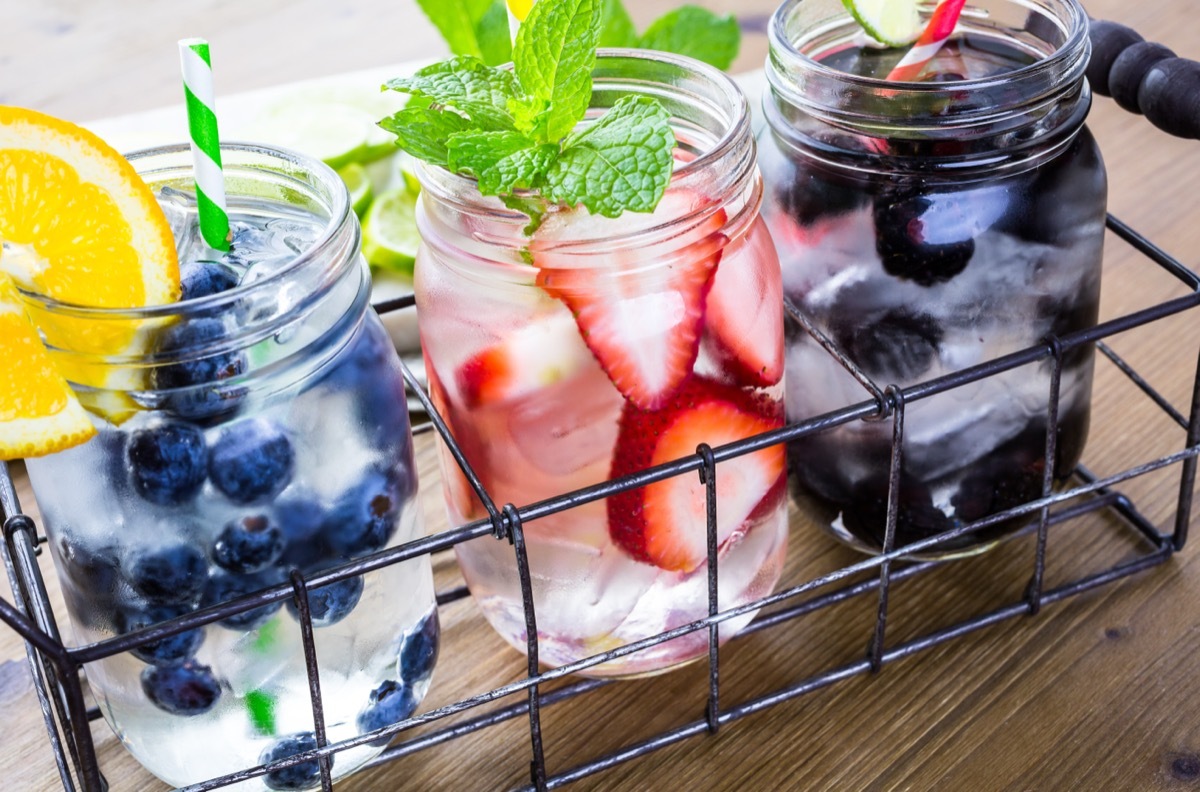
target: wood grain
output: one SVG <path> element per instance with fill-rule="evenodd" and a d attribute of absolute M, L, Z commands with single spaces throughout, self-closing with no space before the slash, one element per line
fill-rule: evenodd
<path fill-rule="evenodd" d="M 1193 545 L 1163 567 L 985 630 L 732 723 L 714 737 L 696 737 L 576 784 L 574 789 L 1017 790 L 1200 790 L 1200 556 Z M 213 44 L 219 94 L 441 54 L 441 42 L 411 0 L 284 0 L 94 3 L 83 0 L 0 0 L 6 43 L 0 55 L 0 99 L 82 121 L 178 102 L 176 38 L 205 35 Z M 1099 98 L 1090 123 L 1108 162 L 1112 210 L 1186 262 L 1200 261 L 1200 223 L 1195 222 L 1200 143 L 1172 139 Z M 611 685 L 543 711 L 548 767 L 556 772 L 703 715 L 707 679 L 702 663 L 663 676 Z M 736 641 L 722 651 L 722 704 L 732 707 L 825 668 L 862 659 L 876 604 L 868 595 Z M 894 588 L 889 645 L 1017 600 L 1030 572 L 1033 546 L 1024 538 Z M 492 790 L 510 788 L 528 781 L 528 723 L 521 718 L 354 776 L 338 789 Z M 1092 436 L 1084 461 L 1103 476 L 1182 447 L 1182 434 L 1107 365 L 1099 365 Z M 0 769 L 5 790 L 60 789 L 19 641 L 0 627 Z M 496 637 L 466 599 L 444 609 L 445 643 L 428 708 L 522 678 L 525 660 Z M 1195 311 L 1116 338 L 1111 344 L 1182 409 L 1196 371 L 1200 324 Z M 1187 0 L 1094 0 L 1087 5 L 1092 16 L 1122 21 L 1179 52 L 1200 57 L 1200 17 Z M 1105 519 L 1089 518 L 1052 533 L 1048 584 L 1128 558 L 1133 548 Z M 1110 235 L 1101 316 L 1112 318 L 1184 292 Z M 791 549 L 783 586 L 803 581 L 858 559 L 822 536 L 793 508 Z M 162 789 L 127 754 L 102 722 L 94 725 L 101 765 L 116 791 Z M 1127 488 L 1154 523 L 1165 529 L 1179 488 L 1177 467 L 1131 482 Z M 429 530 L 446 528 L 428 435 L 419 442 L 423 505 Z M 759 22 L 773 9 L 772 0 L 713 0 L 704 4 Z M 736 67 L 742 70 L 760 65 L 767 49 L 762 35 L 750 35 Z M 640 25 L 675 4 L 673 0 L 628 3 Z M 453 562 L 437 558 L 439 584 L 455 582 Z M 24 505 L 37 513 L 19 465 L 15 475 Z M 55 607 L 63 612 L 51 569 L 43 561 Z"/>

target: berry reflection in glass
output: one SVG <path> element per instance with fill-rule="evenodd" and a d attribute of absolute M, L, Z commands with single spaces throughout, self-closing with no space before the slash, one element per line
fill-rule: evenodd
<path fill-rule="evenodd" d="M 81 335 L 50 340 L 82 402 L 94 415 L 100 434 L 82 446 L 27 463 L 78 640 L 87 643 L 136 630 L 287 581 L 291 570 L 312 574 L 421 535 L 403 378 L 391 342 L 368 305 L 369 282 L 344 186 L 327 167 L 294 155 L 246 145 L 224 149 L 234 235 L 231 253 L 212 251 L 200 241 L 191 193 L 191 158 L 187 148 L 158 149 L 132 157 L 171 220 L 181 259 L 183 303 L 128 312 L 82 311 L 91 328 L 136 327 L 143 348 L 135 359 L 106 359 L 85 347 Z M 187 785 L 317 746 L 296 607 L 290 600 L 265 605 L 87 666 L 88 680 L 102 712 L 136 757 L 152 772 L 173 785 Z M 437 652 L 438 631 L 429 560 L 423 556 L 393 567 L 308 590 L 328 737 L 336 742 L 407 718 L 426 694 Z M 309 789 L 321 784 L 316 761 L 278 770 L 236 788 Z M 349 773 L 382 750 L 378 743 L 336 754 L 333 775 Z M 30 311 L 50 320 L 75 313 L 67 306 L 34 301 Z"/>

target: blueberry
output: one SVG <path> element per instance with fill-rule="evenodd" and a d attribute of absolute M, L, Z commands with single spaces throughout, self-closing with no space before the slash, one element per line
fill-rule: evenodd
<path fill-rule="evenodd" d="M 213 347 L 228 336 L 223 320 L 215 318 L 199 318 L 177 323 L 162 330 L 157 339 L 160 353 L 173 353 L 177 361 L 153 368 L 152 381 L 155 390 L 178 391 L 167 395 L 165 406 L 185 418 L 198 420 L 211 418 L 229 413 L 236 409 L 245 389 L 227 385 L 222 382 L 242 374 L 248 369 L 245 355 L 236 351 L 214 351 Z"/>
<path fill-rule="evenodd" d="M 184 266 L 181 273 L 181 297 L 185 300 L 195 299 L 228 291 L 238 285 L 239 275 L 231 268 L 221 263 L 210 261 L 198 261 Z"/>
<path fill-rule="evenodd" d="M 207 581 L 207 565 L 203 552 L 189 544 L 178 544 L 139 553 L 133 560 L 129 574 L 131 587 L 151 603 L 158 605 L 192 605 L 199 600 Z"/>
<path fill-rule="evenodd" d="M 840 347 L 871 377 L 891 380 L 899 384 L 913 382 L 932 366 L 938 355 L 938 346 L 942 338 L 942 329 L 934 318 L 926 314 L 911 313 L 903 309 L 895 309 L 879 317 L 863 321 L 860 317 L 846 326 L 838 327 L 834 335 Z"/>
<path fill-rule="evenodd" d="M 268 787 L 275 790 L 300 790 L 315 787 L 320 783 L 320 765 L 317 759 L 307 760 L 267 773 L 264 780 Z M 303 732 L 281 738 L 265 750 L 259 757 L 260 764 L 266 764 L 299 754 L 317 749 L 317 742 L 313 732 Z M 334 759 L 330 756 L 331 765 Z"/>
<path fill-rule="evenodd" d="M 178 634 L 147 643 L 131 650 L 131 654 L 149 664 L 161 667 L 178 666 L 193 657 L 203 642 L 205 633 L 203 628 L 196 628 Z M 120 632 L 127 633 L 176 618 L 192 610 L 186 606 L 153 606 L 143 610 L 136 610 L 124 616 Z"/>
<path fill-rule="evenodd" d="M 74 538 L 60 537 L 57 542 L 58 556 L 63 576 L 82 592 L 90 596 L 108 596 L 114 594 L 119 576 L 119 555 L 116 546 L 110 545 L 91 546 L 87 543 Z"/>
<path fill-rule="evenodd" d="M 60 536 L 57 540 L 57 561 L 62 581 L 62 592 L 74 620 L 87 627 L 108 632 L 116 631 L 119 608 L 117 599 L 120 577 L 120 554 L 117 546 L 108 544 L 93 546 L 76 538 Z"/>
<path fill-rule="evenodd" d="M 356 576 L 313 589 L 308 592 L 309 607 L 314 627 L 323 627 L 332 625 L 342 620 L 354 609 L 362 595 L 364 585 L 361 576 Z M 287 600 L 288 611 L 294 616 L 299 617 L 293 600 Z"/>
<path fill-rule="evenodd" d="M 828 170 L 815 164 L 807 164 L 794 169 L 794 174 L 784 178 L 776 185 L 774 198 L 781 210 L 797 221 L 801 226 L 808 227 L 823 218 L 839 216 L 866 206 L 870 198 L 869 188 L 865 184 L 855 182 L 851 177 Z M 857 142 L 846 137 L 847 144 L 840 137 L 832 145 L 840 150 L 842 144 L 857 147 Z M 824 141 L 818 141 L 818 145 L 824 145 Z"/>
<path fill-rule="evenodd" d="M 205 607 L 232 600 L 274 585 L 282 581 L 282 577 L 278 575 L 261 574 L 251 575 L 237 575 L 218 572 L 210 577 L 200 603 Z M 254 630 L 266 623 L 281 607 L 282 602 L 275 602 L 229 617 L 219 622 L 223 626 L 233 629 L 246 630 Z"/>
<path fill-rule="evenodd" d="M 355 555 L 374 551 L 383 548 L 394 533 L 407 495 L 409 477 L 402 469 L 394 467 L 383 470 L 369 470 L 364 479 L 342 496 L 326 518 L 322 527 L 322 536 L 337 553 Z"/>
<path fill-rule="evenodd" d="M 438 613 L 435 607 L 413 631 L 406 635 L 400 655 L 400 670 L 402 679 L 409 684 L 428 679 L 431 675 L 438 656 L 440 628 Z"/>
<path fill-rule="evenodd" d="M 323 378 L 322 382 L 331 387 L 357 387 L 364 378 L 371 377 L 382 367 L 387 367 L 395 356 L 395 351 L 389 336 L 374 325 L 364 323 L 359 327 L 354 336 L 347 345 L 334 359 L 334 365 Z"/>
<path fill-rule="evenodd" d="M 133 487 L 141 497 L 159 505 L 178 505 L 192 499 L 199 491 L 206 476 L 205 461 L 206 452 L 204 436 L 198 428 L 186 424 L 166 423 L 151 428 L 134 430 L 129 439 L 126 451 Z"/>
<path fill-rule="evenodd" d="M 357 725 L 360 733 L 368 733 L 405 720 L 416 710 L 418 703 L 412 688 L 403 682 L 387 680 L 370 693 L 368 704 L 358 716 Z M 384 737 L 369 744 L 376 746 L 386 745 L 391 737 Z"/>
<path fill-rule="evenodd" d="M 367 437 L 376 438 L 377 442 L 391 444 L 399 447 L 398 451 L 406 458 L 412 454 L 409 448 L 409 418 L 407 396 L 403 379 L 396 370 L 389 366 L 377 369 L 368 376 L 362 378 L 358 386 L 355 413 L 362 431 Z"/>
<path fill-rule="evenodd" d="M 261 251 L 272 249 L 271 238 L 264 229 L 258 227 L 234 222 L 231 226 L 232 237 L 229 251 L 224 258 L 227 263 L 236 267 L 244 269 L 254 264 L 261 255 Z"/>
<path fill-rule="evenodd" d="M 256 418 L 239 422 L 223 431 L 210 452 L 208 470 L 213 484 L 233 502 L 243 504 L 264 500 L 278 494 L 290 481 L 294 459 L 292 445 L 281 428 L 266 419 Z"/>
<path fill-rule="evenodd" d="M 175 715 L 194 716 L 210 711 L 220 696 L 221 688 L 210 668 L 192 660 L 181 665 L 167 667 L 149 666 L 142 672 L 141 683 L 143 691 L 149 700 L 160 709 Z"/>
<path fill-rule="evenodd" d="M 229 523 L 223 529 L 214 542 L 211 555 L 217 565 L 229 571 L 244 574 L 260 571 L 275 562 L 283 552 L 285 544 L 283 532 L 264 515 L 251 515 Z"/>
<path fill-rule="evenodd" d="M 321 529 L 325 516 L 325 511 L 319 501 L 312 497 L 302 496 L 279 501 L 274 504 L 275 518 L 284 536 L 286 547 L 279 564 L 287 569 L 312 570 L 328 557 L 330 552 L 321 535 Z"/>
<path fill-rule="evenodd" d="M 927 287 L 948 281 L 965 269 L 975 251 L 975 223 L 965 193 L 924 193 L 902 190 L 889 192 L 878 197 L 874 205 L 874 220 L 876 231 L 876 247 L 885 271 L 892 275 Z"/>

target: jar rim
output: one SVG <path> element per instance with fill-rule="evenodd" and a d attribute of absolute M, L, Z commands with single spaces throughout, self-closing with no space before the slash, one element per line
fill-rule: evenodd
<path fill-rule="evenodd" d="M 670 184 L 695 178 L 700 174 L 713 171 L 716 165 L 736 152 L 739 146 L 753 145 L 749 106 L 743 92 L 728 74 L 704 62 L 685 56 L 657 51 L 627 48 L 602 48 L 597 51 L 596 87 L 627 84 L 631 92 L 656 93 L 685 93 L 689 88 L 678 83 L 660 82 L 636 75 L 628 77 L 611 77 L 604 75 L 604 66 L 626 62 L 637 63 L 648 69 L 674 70 L 689 77 L 709 92 L 703 99 L 726 116 L 720 129 L 713 131 L 714 140 L 691 160 L 675 163 Z M 442 166 L 419 161 L 416 165 L 422 186 L 433 189 L 441 200 L 447 200 L 461 208 L 485 214 L 492 219 L 527 225 L 526 215 L 506 207 L 495 197 L 480 195 L 475 177 L 452 172 Z M 754 158 L 750 157 L 750 169 L 743 167 L 727 175 L 733 183 L 740 182 L 748 172 L 753 172 Z M 514 190 L 515 198 L 536 196 L 536 190 Z M 642 237 L 656 230 L 643 227 L 630 236 Z M 582 238 L 569 244 L 585 245 L 602 240 Z M 672 224 L 676 219 L 664 219 L 664 224 Z M 602 241 L 609 244 L 614 240 L 609 237 Z"/>
<path fill-rule="evenodd" d="M 245 286 L 240 285 L 223 292 L 171 303 L 129 308 L 96 307 L 63 301 L 52 297 L 20 289 L 21 297 L 49 314 L 101 321 L 139 321 L 171 317 L 193 312 L 215 313 L 225 308 L 231 309 L 249 294 L 276 288 L 282 279 L 322 255 L 336 240 L 351 215 L 349 195 L 344 183 L 328 165 L 307 155 L 290 149 L 247 142 L 223 141 L 220 145 L 224 168 L 228 171 L 261 168 L 263 164 L 245 159 L 255 157 L 273 161 L 288 169 L 276 171 L 277 175 L 293 177 L 302 172 L 307 181 L 293 178 L 296 188 L 305 188 L 329 208 L 329 218 L 310 246 L 276 271 Z M 123 155 L 142 176 L 184 171 L 191 168 L 191 146 L 185 142 L 136 150 Z M 158 163 L 162 164 L 149 170 L 138 169 L 139 163 Z"/>
<path fill-rule="evenodd" d="M 768 25 L 769 51 L 765 72 L 773 92 L 789 103 L 820 116 L 844 120 L 845 113 L 812 97 L 816 92 L 797 84 L 796 75 L 802 74 L 807 81 L 827 83 L 856 95 L 886 95 L 893 107 L 911 109 L 914 100 L 928 101 L 931 97 L 962 95 L 986 91 L 1017 83 L 1031 86 L 1026 99 L 1031 104 L 1042 102 L 1046 97 L 1083 78 L 1090 52 L 1088 15 L 1077 0 L 1052 0 L 1035 5 L 1017 0 L 1007 1 L 1054 20 L 1064 36 L 1056 48 L 1033 62 L 996 75 L 942 82 L 889 81 L 883 78 L 849 73 L 825 64 L 801 50 L 802 40 L 794 40 L 787 30 L 790 22 L 808 0 L 785 0 L 772 15 Z M 995 117 L 1004 110 L 993 106 L 981 106 L 976 111 L 936 120 L 918 116 L 903 118 L 898 114 L 871 116 L 869 120 L 903 126 L 933 123 L 939 125 L 968 125 Z M 986 18 L 986 12 L 974 12 L 967 6 L 960 23 Z M 849 11 L 837 17 L 837 23 L 853 22 Z"/>

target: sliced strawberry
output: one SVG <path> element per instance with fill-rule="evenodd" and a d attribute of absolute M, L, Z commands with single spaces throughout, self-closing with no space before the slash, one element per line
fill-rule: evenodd
<path fill-rule="evenodd" d="M 738 384 L 757 387 L 767 387 L 779 382 L 784 373 L 783 339 L 783 285 L 778 257 L 765 225 L 760 219 L 740 245 L 727 249 L 707 300 L 707 326 L 706 347 L 724 370 L 729 371 Z"/>
<path fill-rule="evenodd" d="M 455 459 L 443 442 L 438 442 L 438 449 L 442 464 L 441 468 L 445 499 L 452 512 L 450 520 L 468 522 L 484 515 L 485 509 Z M 426 367 L 430 398 L 439 415 L 443 417 L 452 436 L 475 466 L 483 457 L 463 446 L 463 442 L 468 442 L 470 433 L 456 431 L 452 405 L 434 367 L 426 357 Z"/>
<path fill-rule="evenodd" d="M 594 366 L 590 352 L 582 341 L 570 316 L 563 312 L 548 315 L 505 334 L 499 342 L 480 351 L 468 359 L 455 373 L 456 382 L 465 406 L 471 408 L 513 400 L 573 376 L 586 366 Z"/>
<path fill-rule="evenodd" d="M 624 214 L 619 220 L 593 216 L 581 208 L 554 213 L 543 223 L 530 247 L 538 274 L 536 283 L 571 309 L 583 340 L 622 395 L 644 410 L 662 406 L 693 368 L 703 327 L 705 302 L 727 238 L 721 233 L 727 219 L 723 209 L 711 210 L 711 203 L 686 190 L 669 190 L 653 215 Z M 629 236 L 646 230 L 647 242 L 605 250 L 605 240 Z M 664 228 L 707 210 L 701 222 L 668 237 L 661 237 Z"/>
<path fill-rule="evenodd" d="M 694 377 L 687 380 L 664 409 L 646 412 L 627 402 L 621 417 L 610 477 L 615 478 L 693 454 L 700 442 L 715 447 L 783 426 L 783 407 L 777 401 L 710 380 Z M 670 571 L 691 572 L 706 561 L 707 548 L 705 487 L 694 474 L 671 478 L 612 496 L 607 501 L 610 538 L 632 557 Z M 760 505 L 766 498 L 778 502 L 785 470 L 784 447 L 777 445 L 717 464 L 717 536 L 722 546 L 738 529 L 745 529 L 752 514 L 763 515 Z"/>

